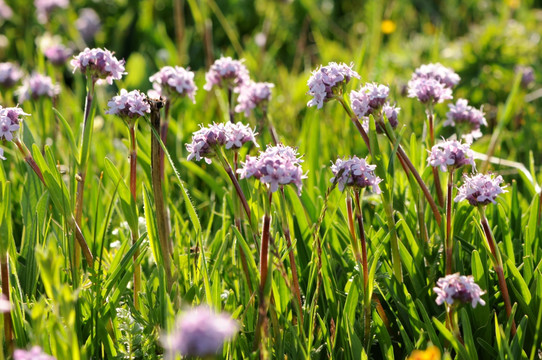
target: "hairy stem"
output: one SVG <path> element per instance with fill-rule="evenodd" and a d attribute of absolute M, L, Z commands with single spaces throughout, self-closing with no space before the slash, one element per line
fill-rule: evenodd
<path fill-rule="evenodd" d="M 171 245 L 167 235 L 167 215 L 163 198 L 162 181 L 160 170 L 160 140 L 152 133 L 151 144 L 151 177 L 155 204 L 157 225 L 158 234 L 161 247 L 161 251 L 168 285 L 168 292 L 171 288 L 173 283 L 171 267 Z M 160 130 L 160 108 L 165 104 L 160 100 L 150 100 L 151 112 L 151 125 L 157 134 Z"/>

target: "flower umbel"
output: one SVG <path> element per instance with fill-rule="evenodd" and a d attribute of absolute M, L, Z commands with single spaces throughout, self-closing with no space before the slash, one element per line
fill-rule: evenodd
<path fill-rule="evenodd" d="M 25 78 L 22 85 L 15 91 L 18 96 L 19 102 L 23 102 L 30 99 L 37 99 L 41 97 L 47 97 L 52 98 L 60 93 L 60 85 L 55 85 L 50 77 L 38 73 L 34 73 L 29 77 Z"/>
<path fill-rule="evenodd" d="M 23 73 L 19 67 L 19 66 L 13 63 L 8 62 L 0 63 L 0 86 L 4 88 L 11 88 L 23 77 Z"/>
<path fill-rule="evenodd" d="M 200 130 L 194 132 L 192 139 L 192 143 L 185 145 L 189 152 L 188 161 L 195 159 L 197 161 L 204 159 L 206 163 L 211 164 L 210 158 L 215 156 L 215 146 L 225 146 L 226 149 L 231 149 L 236 150 L 242 147 L 245 143 L 250 141 L 259 147 L 255 139 L 256 132 L 246 125 L 239 122 L 235 124 L 229 122 L 225 124 L 220 123 L 218 124 L 214 123 L 207 127 L 201 126 Z"/>
<path fill-rule="evenodd" d="M 250 81 L 247 85 L 240 87 L 240 93 L 238 99 L 238 105 L 236 105 L 235 110 L 238 113 L 244 112 L 246 117 L 248 117 L 253 109 L 260 105 L 265 106 L 271 97 L 271 90 L 275 85 L 271 83 L 261 82 L 258 83 Z"/>
<path fill-rule="evenodd" d="M 120 94 L 114 97 L 108 102 L 109 110 L 106 111 L 106 114 L 111 114 L 116 115 L 125 119 L 132 119 L 143 116 L 147 113 L 150 113 L 150 106 L 147 101 L 147 97 L 137 89 L 129 92 L 125 89 L 121 89 Z"/>
<path fill-rule="evenodd" d="M 421 78 L 426 79 L 434 79 L 440 82 L 446 86 L 446 87 L 451 88 L 458 84 L 461 78 L 451 69 L 446 67 L 439 63 L 431 63 L 429 64 L 425 64 L 416 69 L 412 76 L 412 80 Z"/>
<path fill-rule="evenodd" d="M 306 105 L 310 107 L 316 105 L 318 109 L 322 108 L 324 102 L 326 102 L 334 98 L 339 91 L 342 95 L 342 86 L 348 83 L 353 77 L 360 79 L 360 75 L 352 69 L 353 63 L 349 66 L 343 63 L 330 62 L 327 66 L 322 66 L 313 71 L 312 74 L 307 83 L 309 90 L 307 94 L 314 97 Z"/>
<path fill-rule="evenodd" d="M 114 56 L 112 52 L 106 49 L 97 48 L 91 49 L 87 48 L 71 60 L 71 64 L 74 68 L 73 72 L 80 70 L 83 74 L 87 74 L 87 70 L 92 80 L 99 84 L 103 83 L 104 80 L 110 85 L 114 82 L 112 81 L 122 79 L 122 75 L 126 74 L 124 66 L 125 62 L 124 60 L 119 60 Z"/>
<path fill-rule="evenodd" d="M 470 132 L 469 134 L 463 134 L 463 137 L 470 139 L 475 139 L 482 136 L 480 129 L 481 126 L 487 126 L 487 122 L 484 116 L 484 112 L 469 105 L 467 99 L 458 99 L 456 104 L 448 104 L 449 110 L 446 115 L 446 120 L 443 124 L 443 126 L 448 126 L 465 125 L 469 128 Z"/>
<path fill-rule="evenodd" d="M 45 57 L 54 65 L 59 66 L 64 65 L 68 59 L 72 54 L 72 49 L 68 48 L 61 44 L 56 44 L 47 48 L 44 52 Z"/>
<path fill-rule="evenodd" d="M 421 77 L 410 80 L 408 83 L 408 97 L 414 98 L 418 98 L 420 102 L 425 104 L 430 103 L 434 104 L 438 103 L 442 103 L 444 100 L 448 100 L 452 99 L 452 90 L 443 83 L 433 78 L 428 78 Z"/>
<path fill-rule="evenodd" d="M 346 186 L 350 186 L 358 188 L 371 186 L 374 192 L 378 194 L 382 192 L 381 191 L 378 184 L 382 181 L 374 172 L 376 165 L 368 165 L 365 159 L 355 156 L 352 158 L 348 158 L 344 160 L 338 159 L 331 167 L 334 176 L 331 180 L 332 183 L 337 182 L 340 191 L 343 191 Z"/>
<path fill-rule="evenodd" d="M 194 73 L 191 71 L 178 66 L 173 67 L 169 66 L 165 66 L 149 78 L 149 81 L 153 82 L 153 88 L 162 96 L 168 98 L 172 98 L 180 96 L 188 96 L 195 104 L 195 94 L 197 87 L 194 82 Z"/>
<path fill-rule="evenodd" d="M 499 185 L 503 182 L 503 178 L 499 175 L 493 178 L 493 174 L 478 174 L 471 176 L 464 175 L 464 184 L 458 189 L 458 193 L 454 200 L 457 202 L 467 199 L 471 205 L 475 206 L 482 205 L 486 205 L 490 203 L 496 203 L 496 196 L 507 191 Z"/>
<path fill-rule="evenodd" d="M 69 0 L 35 0 L 34 3 L 36 9 L 38 21 L 43 24 L 47 22 L 49 17 L 54 10 L 62 8 L 64 9 L 69 6 Z"/>
<path fill-rule="evenodd" d="M 94 9 L 90 8 L 84 8 L 79 11 L 79 16 L 75 23 L 76 27 L 84 41 L 88 43 L 93 40 L 96 33 L 100 30 L 101 26 L 100 18 Z"/>
<path fill-rule="evenodd" d="M 230 315 L 224 313 L 218 314 L 214 312 L 210 309 L 202 306 L 188 311 L 181 315 L 177 321 L 175 329 L 172 334 L 168 335 L 163 342 L 164 346 L 171 355 L 180 354 L 183 356 L 203 357 L 215 355 L 221 348 L 224 342 L 233 337 L 238 332 L 238 324 L 232 319 Z"/>
<path fill-rule="evenodd" d="M 440 167 L 441 172 L 446 172 L 449 167 L 455 169 L 464 165 L 469 165 L 476 166 L 473 159 L 474 155 L 469 144 L 463 144 L 456 140 L 450 140 L 439 143 L 433 146 L 427 159 L 427 162 L 434 167 Z"/>
<path fill-rule="evenodd" d="M 436 302 L 439 306 L 445 302 L 450 305 L 454 304 L 454 302 L 463 303 L 470 303 L 474 309 L 478 303 L 485 306 L 485 301 L 480 297 L 485 293 L 474 281 L 473 276 L 460 276 L 458 272 L 439 279 L 437 282 L 437 286 L 433 288 L 437 296 Z"/>
<path fill-rule="evenodd" d="M 280 185 L 295 184 L 298 189 L 298 193 L 301 193 L 302 185 L 302 179 L 306 178 L 302 171 L 301 164 L 303 161 L 298 155 L 297 150 L 290 147 L 279 144 L 276 146 L 269 146 L 264 152 L 260 152 L 258 157 L 247 156 L 246 161 L 242 163 L 243 167 L 237 170 L 241 178 L 247 178 L 254 177 L 268 186 L 271 192 L 277 191 Z"/>
<path fill-rule="evenodd" d="M 56 360 L 54 357 L 47 354 L 43 353 L 42 349 L 38 346 L 34 346 L 31 350 L 28 351 L 19 349 L 15 350 L 13 354 L 13 359 L 16 360 Z"/>
<path fill-rule="evenodd" d="M 243 62 L 245 60 L 234 60 L 230 57 L 222 57 L 216 60 L 209 70 L 205 75 L 206 81 L 204 88 L 206 91 L 210 91 L 212 87 L 216 85 L 222 88 L 230 88 L 235 90 L 239 87 L 246 84 L 250 81 L 249 73 Z"/>
<path fill-rule="evenodd" d="M 4 108 L 0 107 L 0 140 L 12 141 L 15 136 L 13 135 L 20 129 L 20 123 L 23 121 L 22 116 L 29 116 L 30 114 L 25 113 L 22 109 L 18 107 L 14 107 Z"/>

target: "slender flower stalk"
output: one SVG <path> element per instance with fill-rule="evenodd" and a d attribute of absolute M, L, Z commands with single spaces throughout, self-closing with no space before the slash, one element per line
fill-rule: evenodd
<path fill-rule="evenodd" d="M 137 202 L 137 158 L 136 127 L 138 118 L 145 115 L 150 112 L 150 106 L 147 100 L 147 97 L 137 90 L 129 92 L 124 89 L 122 89 L 119 95 L 112 98 L 108 103 L 109 109 L 106 113 L 116 115 L 122 118 L 129 130 L 130 148 L 130 181 L 130 190 L 135 205 Z M 139 294 L 141 287 L 141 267 L 137 262 L 140 252 L 137 248 L 133 255 L 134 267 L 134 307 L 139 310 Z M 139 237 L 139 230 L 137 224 L 132 224 L 131 227 L 132 244 L 136 244 Z"/>
<path fill-rule="evenodd" d="M 153 190 L 159 239 L 161 247 L 161 253 L 164 264 L 165 271 L 168 287 L 168 291 L 171 290 L 173 283 L 172 271 L 171 267 L 172 245 L 167 236 L 167 214 L 164 202 L 162 186 L 162 181 L 160 169 L 160 141 L 155 134 L 159 134 L 160 128 L 160 110 L 164 105 L 163 100 L 149 99 L 151 124 L 152 128 L 154 129 L 151 140 L 151 178 Z"/>
<path fill-rule="evenodd" d="M 449 174 L 447 188 L 446 214 L 446 232 L 445 239 L 446 271 L 446 275 L 452 274 L 453 270 L 453 247 L 452 224 L 452 204 L 453 206 L 452 198 L 454 173 L 454 169 L 450 169 Z"/>
<path fill-rule="evenodd" d="M 434 119 L 433 104 L 429 103 L 427 106 L 427 117 L 429 132 L 429 137 L 428 148 L 432 148 L 435 144 L 434 123 Z M 441 207 L 444 207 L 444 197 L 438 171 L 434 166 L 432 170 L 435 188 L 437 195 L 437 199 Z"/>
<path fill-rule="evenodd" d="M 5 301 L 9 304 L 10 298 L 10 292 L 9 269 L 8 256 L 7 249 L 4 249 L 5 253 L 0 255 L 0 272 L 2 284 L 2 294 L 6 298 L 0 300 Z M 9 308 L 7 311 L 3 311 L 4 336 L 7 346 L 8 353 L 9 352 L 13 351 L 13 327 L 11 314 L 11 310 Z M 2 348 L 0 351 L 4 352 Z"/>

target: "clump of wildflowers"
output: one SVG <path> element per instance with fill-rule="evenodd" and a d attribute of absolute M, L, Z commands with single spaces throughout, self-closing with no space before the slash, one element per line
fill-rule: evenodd
<path fill-rule="evenodd" d="M 241 87 L 239 92 L 240 92 L 238 99 L 238 105 L 236 105 L 235 110 L 238 113 L 244 112 L 247 117 L 249 116 L 251 111 L 259 105 L 266 106 L 271 97 L 271 90 L 274 86 L 274 84 L 265 82 L 254 82 L 250 81 L 249 83 Z"/>
<path fill-rule="evenodd" d="M 467 99 L 458 99 L 456 104 L 448 104 L 449 110 L 446 115 L 446 120 L 443 124 L 443 126 L 455 126 L 458 124 L 465 124 L 470 129 L 470 133 L 462 136 L 470 139 L 475 139 L 482 136 L 480 129 L 481 126 L 487 126 L 487 122 L 484 116 L 484 112 L 469 105 Z"/>
<path fill-rule="evenodd" d="M 56 360 L 54 357 L 47 354 L 43 353 L 42 349 L 38 346 L 35 346 L 31 348 L 33 349 L 27 351 L 25 350 L 18 349 L 14 351 L 13 355 L 13 359 L 16 360 Z"/>
<path fill-rule="evenodd" d="M 66 9 L 69 5 L 69 0 L 35 0 L 34 3 L 36 9 L 38 21 L 43 24 L 47 22 L 51 13 L 57 9 Z"/>
<path fill-rule="evenodd" d="M 464 144 L 456 140 L 450 140 L 439 143 L 433 146 L 427 159 L 427 162 L 434 167 L 440 167 L 442 172 L 446 172 L 450 168 L 455 169 L 464 165 L 470 165 L 475 166 L 474 159 L 473 161 L 474 154 L 470 148 L 470 144 Z"/>
<path fill-rule="evenodd" d="M 279 144 L 276 146 L 269 146 L 264 152 L 260 152 L 258 157 L 247 156 L 242 168 L 237 170 L 241 178 L 248 178 L 253 177 L 259 180 L 268 186 L 271 192 L 277 191 L 280 185 L 295 184 L 298 189 L 298 193 L 301 193 L 302 185 L 302 179 L 306 178 L 302 171 L 301 164 L 303 161 L 298 155 L 297 150 L 290 147 Z"/>
<path fill-rule="evenodd" d="M 21 108 L 17 107 L 12 107 L 4 108 L 0 107 L 0 140 L 12 141 L 15 136 L 13 135 L 20 129 L 20 123 L 23 121 L 22 116 L 29 116 L 30 114 L 25 113 Z"/>
<path fill-rule="evenodd" d="M 58 66 L 64 65 L 68 59 L 73 53 L 71 49 L 61 44 L 54 44 L 46 49 L 44 52 L 45 57 L 50 61 L 53 65 Z"/>
<path fill-rule="evenodd" d="M 24 75 L 21 69 L 16 64 L 8 62 L 0 63 L 0 86 L 4 88 L 10 88 L 14 86 Z"/>
<path fill-rule="evenodd" d="M 51 78 L 45 75 L 37 73 L 33 73 L 30 77 L 25 78 L 21 87 L 18 88 L 16 92 L 18 96 L 19 102 L 23 102 L 30 99 L 37 99 L 41 97 L 47 97 L 52 98 L 60 93 L 60 86 L 54 84 Z"/>
<path fill-rule="evenodd" d="M 343 160 L 339 158 L 331 167 L 334 176 L 331 180 L 332 183 L 338 182 L 339 191 L 343 191 L 346 186 L 350 186 L 360 188 L 371 186 L 375 193 L 380 194 L 381 192 L 378 184 L 382 181 L 374 172 L 376 165 L 369 165 L 364 158 L 359 158 L 356 156 Z"/>
<path fill-rule="evenodd" d="M 125 89 L 121 89 L 120 94 L 112 98 L 108 103 L 109 110 L 106 111 L 106 114 L 111 114 L 116 115 L 126 120 L 133 119 L 137 117 L 145 116 L 146 113 L 150 113 L 150 106 L 145 95 L 138 90 L 134 90 L 129 92 Z"/>
<path fill-rule="evenodd" d="M 210 158 L 216 155 L 215 150 L 216 146 L 225 146 L 226 149 L 231 149 L 236 150 L 240 148 L 246 143 L 250 141 L 259 147 L 255 139 L 256 132 L 247 125 L 240 123 L 233 123 L 229 122 L 225 124 L 220 123 L 218 124 L 214 123 L 207 127 L 203 127 L 194 133 L 192 139 L 192 143 L 186 145 L 187 150 L 189 151 L 188 160 L 194 159 L 197 161 L 204 159 L 206 163 L 211 164 Z"/>
<path fill-rule="evenodd" d="M 349 66 L 343 63 L 330 62 L 327 66 L 322 66 L 313 71 L 312 74 L 307 83 L 309 90 L 307 94 L 314 97 L 306 105 L 310 107 L 316 105 L 318 109 L 322 108 L 324 102 L 326 102 L 334 98 L 338 95 L 342 95 L 342 87 L 346 84 L 353 78 L 360 79 L 360 75 L 352 69 L 353 63 Z"/>
<path fill-rule="evenodd" d="M 163 342 L 169 354 L 173 356 L 177 354 L 189 357 L 205 357 L 215 355 L 221 348 L 224 342 L 232 338 L 238 332 L 238 324 L 232 319 L 230 315 L 224 313 L 218 314 L 205 307 L 199 307 L 186 312 L 181 315 L 177 321 L 175 329 L 172 334 L 168 335 Z"/>
<path fill-rule="evenodd" d="M 464 184 L 458 189 L 458 193 L 454 200 L 457 202 L 467 199 L 471 205 L 475 206 L 482 205 L 486 205 L 490 203 L 496 203 L 496 196 L 507 191 L 499 185 L 504 181 L 501 175 L 493 177 L 493 174 L 478 174 L 471 176 L 464 175 Z"/>
<path fill-rule="evenodd" d="M 124 60 L 119 60 L 114 56 L 112 52 L 106 49 L 97 48 L 91 49 L 87 48 L 71 60 L 71 64 L 74 68 L 73 72 L 79 70 L 84 74 L 88 74 L 92 80 L 99 84 L 105 80 L 110 86 L 114 80 L 118 80 L 122 78 L 122 75 L 126 74 L 124 66 L 125 62 Z"/>
<path fill-rule="evenodd" d="M 84 8 L 79 11 L 79 16 L 75 23 L 76 27 L 84 41 L 88 43 L 93 40 L 96 33 L 100 30 L 101 26 L 101 22 L 99 16 L 94 9 L 90 8 Z"/>
<path fill-rule="evenodd" d="M 411 79 L 408 83 L 408 97 L 417 98 L 421 103 L 430 104 L 442 103 L 443 101 L 452 99 L 452 90 L 443 83 L 433 78 L 429 78 L 419 77 L 420 78 Z"/>
<path fill-rule="evenodd" d="M 460 276 L 458 272 L 439 279 L 436 285 L 433 289 L 437 295 L 436 303 L 440 305 L 445 302 L 450 305 L 454 304 L 455 302 L 462 303 L 470 303 L 474 309 L 478 303 L 485 306 L 485 301 L 480 297 L 485 293 L 474 281 L 473 276 Z"/>
<path fill-rule="evenodd" d="M 205 90 L 210 91 L 215 85 L 227 89 L 233 89 L 237 92 L 240 86 L 247 84 L 250 80 L 249 73 L 243 62 L 245 60 L 234 60 L 230 57 L 222 57 L 216 60 L 205 76 L 206 80 L 204 87 Z"/>
<path fill-rule="evenodd" d="M 458 84 L 461 78 L 451 69 L 446 67 L 439 63 L 431 63 L 429 64 L 425 64 L 416 69 L 412 76 L 412 80 L 421 79 L 433 79 L 445 85 L 446 87 L 451 88 Z"/>
<path fill-rule="evenodd" d="M 165 66 L 149 78 L 153 85 L 154 90 L 158 92 L 158 94 L 167 98 L 171 98 L 179 96 L 188 96 L 195 104 L 195 93 L 197 88 L 194 82 L 194 73 L 191 71 L 178 66 L 173 67 L 169 66 Z"/>

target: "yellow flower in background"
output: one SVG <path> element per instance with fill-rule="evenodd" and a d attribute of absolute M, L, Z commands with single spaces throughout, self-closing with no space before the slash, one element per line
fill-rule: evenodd
<path fill-rule="evenodd" d="M 391 20 L 383 20 L 381 24 L 381 29 L 382 33 L 386 34 L 390 34 L 394 32 L 396 29 L 396 23 Z"/>
<path fill-rule="evenodd" d="M 520 0 L 507 0 L 506 2 L 509 7 L 513 9 L 515 9 L 519 8 L 520 4 Z"/>
<path fill-rule="evenodd" d="M 412 352 L 411 356 L 406 359 L 408 360 L 441 360 L 441 356 L 439 348 L 435 346 L 431 346 L 424 350 L 416 350 Z"/>

